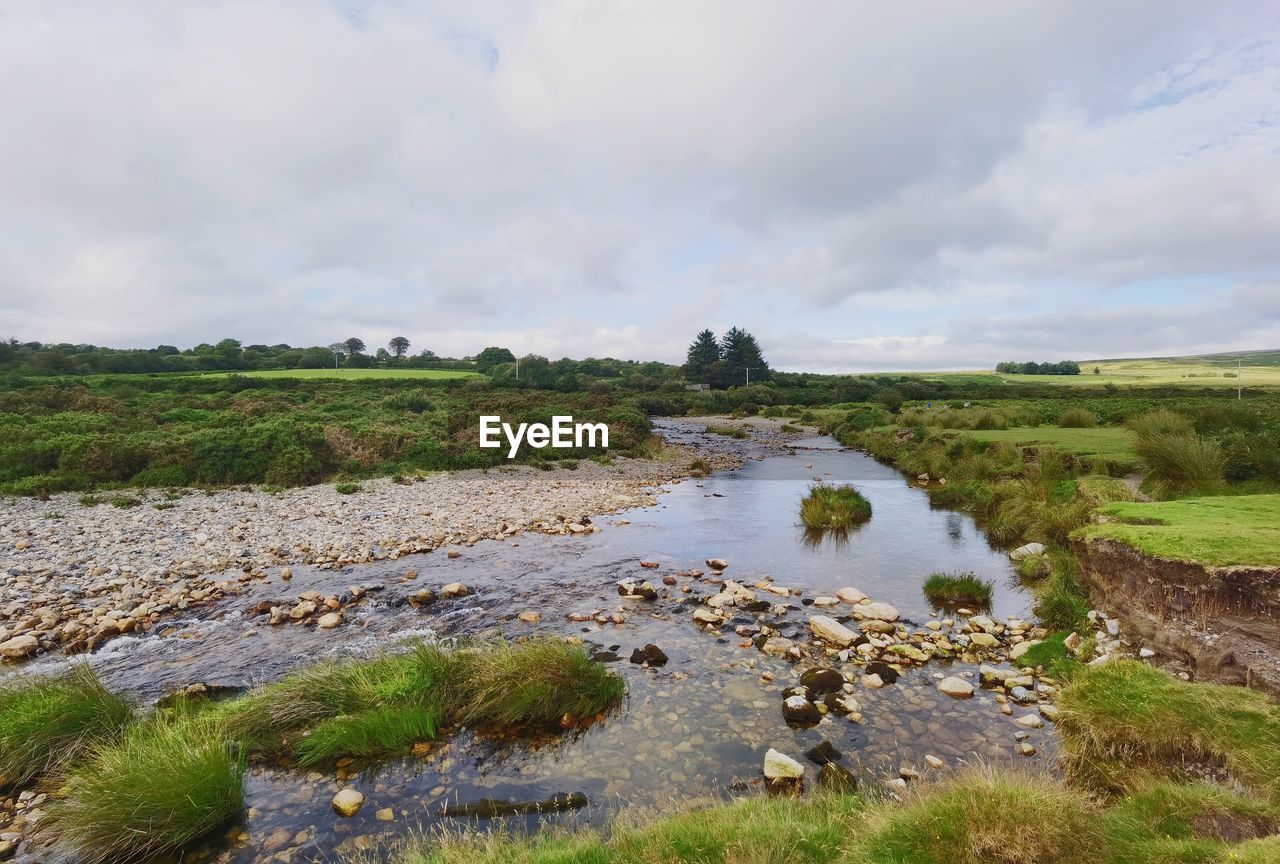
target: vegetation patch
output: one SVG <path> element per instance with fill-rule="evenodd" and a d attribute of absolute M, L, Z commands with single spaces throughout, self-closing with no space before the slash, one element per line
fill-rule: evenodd
<path fill-rule="evenodd" d="M 1117 501 L 1126 502 L 1135 500 L 1135 496 L 1131 488 L 1121 479 L 1105 475 L 1092 474 L 1079 477 L 1076 481 L 1077 488 L 1081 496 L 1094 508 Z"/>
<path fill-rule="evenodd" d="M 1098 513 L 1114 521 L 1089 525 L 1081 529 L 1076 536 L 1086 539 L 1107 538 L 1118 540 L 1152 556 L 1216 566 L 1248 565 L 1257 566 L 1280 566 L 1280 494 L 1230 495 L 1189 498 L 1172 501 L 1141 503 L 1114 503 L 1101 508 Z"/>
<path fill-rule="evenodd" d="M 118 739 L 133 720 L 133 706 L 127 701 L 107 691 L 87 664 L 75 664 L 68 672 L 55 676 L 17 676 L 0 689 L 0 787 L 25 784 L 62 766 L 83 758 L 95 749 Z"/>
<path fill-rule="evenodd" d="M 1280 706 L 1257 690 L 1204 683 L 1186 684 L 1140 662 L 1121 660 L 1081 670 L 1061 693 L 1057 702 L 1060 713 L 1059 728 L 1070 771 L 1083 782 L 1111 789 L 1124 789 L 1143 776 L 1142 767 L 1158 774 L 1176 773 L 1180 765 L 1203 763 L 1224 765 L 1234 778 L 1264 795 L 1273 804 L 1280 804 Z"/>
<path fill-rule="evenodd" d="M 1058 426 L 1062 428 L 1092 428 L 1098 425 L 1097 415 L 1087 409 L 1078 407 L 1071 407 L 1063 410 L 1058 419 Z"/>
<path fill-rule="evenodd" d="M 716 425 L 708 425 L 705 430 L 707 434 L 714 434 L 739 439 L 746 439 L 750 437 L 746 428 L 742 426 Z"/>
<path fill-rule="evenodd" d="M 992 600 L 993 582 L 979 578 L 975 573 L 944 573 L 938 572 L 930 575 L 926 580 L 923 587 L 924 594 L 934 606 L 945 607 L 972 606 L 989 607 Z"/>
<path fill-rule="evenodd" d="M 159 714 L 130 728 L 121 740 L 97 750 L 91 759 L 70 770 L 59 796 L 51 801 L 40 829 L 51 831 L 84 862 L 135 862 L 173 853 L 239 815 L 243 807 L 243 779 L 246 768 L 245 753 L 229 741 L 225 729 L 212 719 L 189 714 L 179 718 Z"/>
<path fill-rule="evenodd" d="M 1008 443 L 1020 447 L 1055 447 L 1077 455 L 1104 457 L 1117 466 L 1124 468 L 1135 467 L 1139 459 L 1135 446 L 1135 436 L 1131 431 L 1122 427 L 1105 426 L 1094 428 L 1064 428 L 1056 426 L 1042 426 L 1035 428 L 1023 428 L 959 431 L 962 436 L 990 443 Z"/>
<path fill-rule="evenodd" d="M 872 517 L 871 503 L 852 485 L 829 486 L 825 485 L 815 485 L 801 502 L 800 513 L 801 520 L 805 527 L 814 530 L 842 530 L 866 522 Z"/>

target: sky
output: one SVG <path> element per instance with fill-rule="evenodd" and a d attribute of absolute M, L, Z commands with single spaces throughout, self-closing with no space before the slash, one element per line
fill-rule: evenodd
<path fill-rule="evenodd" d="M 521 353 L 680 361 L 697 330 L 741 326 L 755 333 L 774 368 L 823 372 L 984 368 L 1002 360 L 1093 359 L 1280 347 L 1280 2 L 857 2 L 728 0 L 432 3 L 406 0 L 0 0 L 0 337 L 129 347 L 216 342 L 327 344 L 354 335 L 377 347 L 396 334 L 444 356 L 466 356 L 494 343 Z"/>

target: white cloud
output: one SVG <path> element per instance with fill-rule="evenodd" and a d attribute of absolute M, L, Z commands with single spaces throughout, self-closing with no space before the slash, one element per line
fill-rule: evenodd
<path fill-rule="evenodd" d="M 187 3 L 15 0 L 0 15 L 0 319 L 19 337 L 118 344 L 193 343 L 235 334 L 248 341 L 322 343 L 359 331 L 373 344 L 396 330 L 437 351 L 464 354 L 501 340 L 554 356 L 587 353 L 676 360 L 696 328 L 738 323 L 768 337 L 771 360 L 796 368 L 980 365 L 1041 348 L 1073 356 L 1254 346 L 1280 329 L 1273 293 L 1280 210 L 1280 4 L 1127 3 L 807 3 L 803 11 L 761 0 L 692 3 L 537 2 L 456 7 L 399 0 L 193 0 Z M 1219 328 L 1186 293 L 1159 299 L 1151 285 L 1191 281 L 1231 295 L 1219 313 L 1238 326 Z M 1135 336 L 1112 322 L 1126 314 L 1166 322 Z"/>

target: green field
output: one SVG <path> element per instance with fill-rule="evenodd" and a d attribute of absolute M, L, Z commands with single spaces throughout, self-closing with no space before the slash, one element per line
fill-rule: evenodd
<path fill-rule="evenodd" d="M 341 369 L 290 369 L 245 371 L 232 373 L 226 372 L 217 372 L 205 373 L 204 377 L 238 374 L 250 377 L 269 378 L 356 380 L 399 378 L 410 379 L 451 379 L 481 377 L 480 373 L 467 371 L 401 368 L 343 368 Z"/>
<path fill-rule="evenodd" d="M 1101 456 L 1113 462 L 1125 465 L 1137 464 L 1138 458 L 1134 445 L 1134 436 L 1129 430 L 1122 427 L 1062 428 L 1055 426 L 1038 426 L 1040 427 L 987 430 L 955 430 L 960 434 L 979 441 L 1011 443 L 1020 446 L 1053 446 L 1083 456 Z"/>
<path fill-rule="evenodd" d="M 1280 494 L 1219 496 L 1146 503 L 1115 503 L 1104 506 L 1099 513 L 1122 521 L 1086 526 L 1078 535 L 1087 538 L 1105 537 L 1122 541 L 1147 554 L 1176 560 L 1193 561 L 1214 566 L 1247 565 L 1280 566 Z M 1124 524 L 1157 520 L 1159 524 Z"/>

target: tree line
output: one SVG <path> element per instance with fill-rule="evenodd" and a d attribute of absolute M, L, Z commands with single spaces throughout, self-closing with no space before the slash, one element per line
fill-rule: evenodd
<path fill-rule="evenodd" d="M 1053 375 L 1081 375 L 1081 369 L 1077 362 L 1071 361 L 1048 362 L 1040 363 L 1032 361 L 1030 362 L 1001 362 L 996 365 L 995 371 L 1002 374 Z"/>
<path fill-rule="evenodd" d="M 736 386 L 746 386 L 753 382 L 761 383 L 771 379 L 772 372 L 755 337 L 748 332 L 735 326 L 718 339 L 710 329 L 701 330 L 689 346 L 683 371 L 689 381 L 719 389 Z"/>

